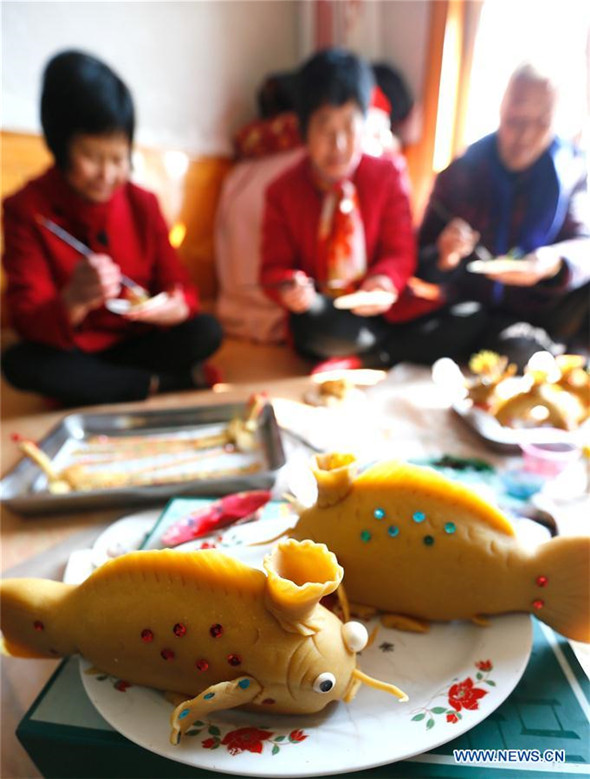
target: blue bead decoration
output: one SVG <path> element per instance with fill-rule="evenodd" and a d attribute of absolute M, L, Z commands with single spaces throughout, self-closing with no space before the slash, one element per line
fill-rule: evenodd
<path fill-rule="evenodd" d="M 183 719 L 189 715 L 190 711 L 189 709 L 185 709 L 178 715 L 178 719 Z"/>
<path fill-rule="evenodd" d="M 392 525 L 390 526 L 389 526 L 387 531 L 389 536 L 393 538 L 394 538 L 399 535 L 399 528 L 396 526 Z"/>
<path fill-rule="evenodd" d="M 208 700 L 214 697 L 215 693 L 208 693 L 204 695 L 204 699 L 207 700 Z"/>
<path fill-rule="evenodd" d="M 247 689 L 250 685 L 250 680 L 248 679 L 243 679 L 238 682 L 238 686 L 242 689 Z"/>
<path fill-rule="evenodd" d="M 374 511 L 374 517 L 378 520 L 380 520 L 384 518 L 386 513 L 383 508 L 376 508 Z"/>
<path fill-rule="evenodd" d="M 424 512 L 418 511 L 413 514 L 413 520 L 418 523 L 419 523 L 423 522 L 426 518 L 426 516 Z"/>
<path fill-rule="evenodd" d="M 367 542 L 371 540 L 372 536 L 371 532 L 367 530 L 363 530 L 360 535 L 360 537 L 363 542 Z"/>
<path fill-rule="evenodd" d="M 430 535 L 426 535 L 423 540 L 423 541 L 426 546 L 430 546 L 434 544 L 434 537 Z"/>
<path fill-rule="evenodd" d="M 450 534 L 454 534 L 456 530 L 456 525 L 452 522 L 447 522 L 444 527 L 445 533 Z"/>

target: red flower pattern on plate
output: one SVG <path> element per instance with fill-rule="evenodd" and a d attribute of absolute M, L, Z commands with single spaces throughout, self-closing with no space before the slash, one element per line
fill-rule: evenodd
<path fill-rule="evenodd" d="M 451 686 L 448 693 L 448 697 L 449 705 L 458 712 L 462 709 L 475 710 L 479 708 L 479 699 L 486 695 L 488 691 L 475 687 L 472 679 L 469 677 L 461 682 Z"/>
<path fill-rule="evenodd" d="M 224 735 L 219 727 L 209 722 L 196 721 L 191 728 L 187 731 L 186 736 L 193 737 L 198 736 L 205 732 L 210 736 L 201 742 L 202 747 L 206 749 L 217 749 L 223 746 L 233 756 L 246 752 L 261 754 L 266 743 L 272 744 L 271 755 L 275 755 L 279 753 L 281 747 L 290 744 L 298 744 L 307 739 L 308 735 L 301 729 L 295 729 L 287 734 L 278 734 L 262 728 L 247 727 L 231 730 Z"/>
<path fill-rule="evenodd" d="M 271 732 L 252 727 L 245 727 L 227 733 L 221 742 L 222 745 L 226 746 L 231 755 L 235 755 L 241 752 L 245 751 L 261 753 L 263 748 L 263 742 L 269 739 L 274 734 Z"/>
<path fill-rule="evenodd" d="M 431 702 L 437 698 L 443 696 L 447 698 L 447 705 L 428 705 L 414 710 L 411 720 L 417 722 L 425 720 L 426 728 L 431 729 L 436 724 L 435 715 L 445 715 L 447 724 L 456 724 L 463 716 L 461 712 L 478 710 L 479 706 L 479 700 L 487 694 L 488 690 L 477 686 L 470 676 L 461 681 L 454 679 L 450 686 L 443 688 L 431 698 Z M 492 660 L 480 660 L 475 663 L 475 667 L 478 669 L 475 675 L 476 682 L 494 687 L 496 683 L 488 677 L 493 668 Z"/>
<path fill-rule="evenodd" d="M 85 675 L 94 676 L 98 682 L 108 681 L 112 684 L 113 688 L 119 692 L 125 692 L 134 685 L 126 681 L 105 673 L 93 666 L 88 668 L 84 671 Z"/>
<path fill-rule="evenodd" d="M 307 735 L 300 729 L 291 731 L 289 735 L 289 739 L 291 742 L 295 742 L 299 743 L 307 738 Z"/>

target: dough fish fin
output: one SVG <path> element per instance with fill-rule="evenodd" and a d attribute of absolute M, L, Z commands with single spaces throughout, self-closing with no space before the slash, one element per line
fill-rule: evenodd
<path fill-rule="evenodd" d="M 539 619 L 561 634 L 574 640 L 590 643 L 590 537 L 557 537 L 539 547 L 533 561 L 530 611 Z"/>
<path fill-rule="evenodd" d="M 171 725 L 170 742 L 174 745 L 178 744 L 181 737 L 192 725 L 196 721 L 216 710 L 234 708 L 251 702 L 262 691 L 262 686 L 253 678 L 249 676 L 242 676 L 234 680 L 221 682 L 209 687 L 193 699 L 182 701 L 173 711 L 171 717 Z"/>

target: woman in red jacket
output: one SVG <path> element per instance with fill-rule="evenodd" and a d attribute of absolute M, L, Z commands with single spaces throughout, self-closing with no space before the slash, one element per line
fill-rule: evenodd
<path fill-rule="evenodd" d="M 45 69 L 41 105 L 41 119 L 46 142 L 55 159 L 55 166 L 4 201 L 4 266 L 8 282 L 7 302 L 15 329 L 24 340 L 3 354 L 3 370 L 7 380 L 18 388 L 47 395 L 69 406 L 140 399 L 157 392 L 208 386 L 213 370 L 203 362 L 221 345 L 221 329 L 214 317 L 198 313 L 198 294 L 168 240 L 166 225 L 154 195 L 128 181 L 134 128 L 134 109 L 131 94 L 119 77 L 102 62 L 82 52 L 66 51 L 54 57 Z M 120 315 L 109 310 L 110 301 L 120 295 L 122 273 L 152 294 L 167 292 L 160 304 Z M 48 230 L 42 220 L 52 221 L 91 249 L 85 257 Z"/>
<path fill-rule="evenodd" d="M 349 52 L 333 49 L 319 52 L 302 67 L 299 80 L 298 118 L 308 155 L 272 183 L 266 192 L 260 281 L 267 294 L 288 311 L 290 329 L 296 350 L 308 358 L 325 360 L 315 370 L 337 367 L 388 366 L 403 359 L 429 363 L 441 355 L 466 352 L 477 334 L 478 311 L 431 313 L 441 308 L 443 301 L 419 296 L 418 282 L 412 278 L 416 265 L 416 252 L 407 186 L 402 165 L 393 158 L 375 158 L 362 153 L 365 119 L 375 82 L 369 64 Z M 341 310 L 336 298 L 353 290 L 379 293 L 351 310 Z"/>

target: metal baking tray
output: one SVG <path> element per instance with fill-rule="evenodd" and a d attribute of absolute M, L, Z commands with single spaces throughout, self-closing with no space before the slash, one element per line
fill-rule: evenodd
<path fill-rule="evenodd" d="M 453 412 L 481 439 L 493 449 L 506 453 L 520 453 L 522 445 L 531 444 L 546 444 L 560 442 L 579 445 L 584 433 L 589 427 L 585 424 L 575 431 L 557 430 L 553 428 L 539 426 L 535 428 L 512 428 L 501 425 L 496 418 L 482 409 L 475 407 L 468 401 L 460 401 L 452 405 Z"/>
<path fill-rule="evenodd" d="M 51 493 L 47 487 L 47 479 L 34 462 L 25 456 L 0 482 L 0 500 L 17 513 L 29 515 L 124 505 L 161 503 L 175 495 L 197 495 L 218 496 L 249 489 L 269 489 L 274 483 L 277 472 L 286 462 L 280 432 L 272 406 L 267 403 L 262 409 L 257 436 L 259 445 L 255 455 L 260 459 L 260 469 L 255 472 L 199 478 L 177 482 L 172 481 L 155 485 L 128 486 L 58 494 Z M 197 432 L 216 425 L 222 426 L 237 416 L 244 417 L 246 404 L 234 403 L 169 410 L 106 414 L 76 413 L 67 416 L 37 444 L 57 466 L 67 446 L 84 443 L 92 436 L 108 436 L 117 437 L 184 433 L 189 430 Z"/>

